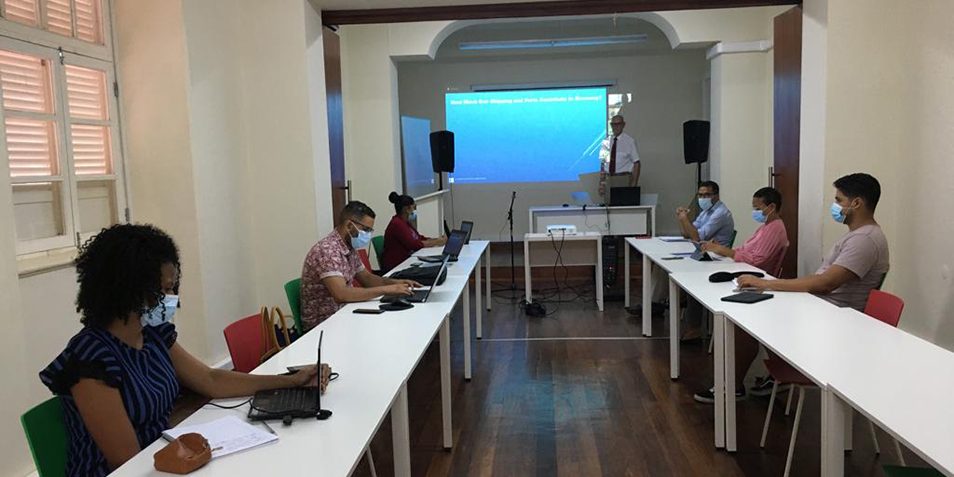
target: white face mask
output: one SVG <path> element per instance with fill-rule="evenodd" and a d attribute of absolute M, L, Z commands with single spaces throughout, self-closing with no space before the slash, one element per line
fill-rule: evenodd
<path fill-rule="evenodd" d="M 171 322 L 178 307 L 179 299 L 179 295 L 165 295 L 160 303 L 150 309 L 144 310 L 141 316 L 141 322 L 142 326 L 158 326 L 164 323 Z"/>
<path fill-rule="evenodd" d="M 707 197 L 705 198 L 699 198 L 697 199 L 699 207 L 701 208 L 701 210 L 705 211 L 712 207 L 712 199 Z"/>

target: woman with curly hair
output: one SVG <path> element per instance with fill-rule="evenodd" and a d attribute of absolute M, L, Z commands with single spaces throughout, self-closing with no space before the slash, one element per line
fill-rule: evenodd
<path fill-rule="evenodd" d="M 177 309 L 180 265 L 177 247 L 167 234 L 153 226 L 122 224 L 102 231 L 83 246 L 76 260 L 79 288 L 76 304 L 84 328 L 71 339 L 63 352 L 46 368 L 40 372 L 40 379 L 53 393 L 62 397 L 65 424 L 70 438 L 67 463 L 67 476 L 98 476 L 108 474 L 158 438 L 168 426 L 168 419 L 181 385 L 212 399 L 250 395 L 260 390 L 312 385 L 318 372 L 314 366 L 291 375 L 254 375 L 209 368 L 178 344 L 175 326 L 170 322 Z M 322 365 L 322 388 L 330 370 Z"/>

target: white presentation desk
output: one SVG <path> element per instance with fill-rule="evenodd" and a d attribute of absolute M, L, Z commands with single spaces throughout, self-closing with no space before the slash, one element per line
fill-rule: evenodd
<path fill-rule="evenodd" d="M 655 206 L 650 205 L 632 206 L 585 206 L 570 205 L 566 207 L 558 206 L 542 206 L 529 208 L 529 233 L 547 233 L 547 225 L 575 225 L 578 232 L 598 232 L 604 235 L 631 236 L 642 235 L 651 235 L 655 233 Z M 607 228 L 607 214 L 610 222 Z"/>
<path fill-rule="evenodd" d="M 596 231 L 569 235 L 557 234 L 552 235 L 544 233 L 540 234 L 530 233 L 524 235 L 524 257 L 525 291 L 527 302 L 532 302 L 532 289 L 531 266 L 554 266 L 558 257 L 556 249 L 562 249 L 559 255 L 563 257 L 563 265 L 579 265 L 583 264 L 595 266 L 596 282 L 595 291 L 597 308 L 603 312 L 603 282 L 602 235 Z M 532 248 L 538 249 L 532 258 L 530 253 Z"/>
<path fill-rule="evenodd" d="M 392 436 L 396 477 L 410 476 L 410 447 L 406 382 L 435 336 L 440 337 L 441 389 L 444 448 L 452 447 L 449 316 L 467 285 L 470 273 L 449 273 L 445 282 L 432 293 L 428 303 L 416 304 L 412 309 L 375 315 L 354 314 L 353 309 L 377 306 L 377 302 L 349 304 L 252 372 L 256 374 L 274 374 L 284 372 L 287 366 L 315 363 L 319 331 L 325 330 L 322 357 L 341 376 L 331 384 L 322 399 L 322 406 L 334 413 L 327 421 L 297 420 L 288 428 L 274 421 L 270 424 L 280 437 L 276 443 L 214 460 L 192 475 L 200 476 L 271 475 L 308 475 L 347 476 L 353 471 L 384 418 L 390 410 L 392 418 Z M 119 476 L 167 475 L 153 470 L 153 454 L 166 444 L 159 438 L 112 474 Z M 182 422 L 182 426 L 210 421 L 230 413 L 242 417 L 247 415 L 248 405 L 232 411 L 205 406 Z M 477 266 L 482 252 L 473 251 L 462 256 L 452 269 L 471 270 Z M 221 405 L 237 404 L 245 399 L 216 400 Z M 410 258 L 396 269 L 405 268 L 417 259 Z"/>

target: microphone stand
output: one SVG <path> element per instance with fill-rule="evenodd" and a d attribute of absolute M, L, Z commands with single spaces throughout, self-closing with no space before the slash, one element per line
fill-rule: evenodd
<path fill-rule="evenodd" d="M 511 284 L 510 288 L 512 292 L 516 290 L 515 279 L 515 250 L 513 230 L 514 226 L 513 223 L 513 209 L 516 195 L 516 191 L 512 191 L 511 201 L 508 212 L 507 220 L 509 221 L 510 233 L 510 243 L 511 275 Z"/>

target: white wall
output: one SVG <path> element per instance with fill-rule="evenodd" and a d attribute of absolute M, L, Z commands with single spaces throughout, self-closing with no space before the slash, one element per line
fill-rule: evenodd
<path fill-rule="evenodd" d="M 617 85 L 607 89 L 609 93 L 633 93 L 633 101 L 620 110 L 627 120 L 626 132 L 637 140 L 642 166 L 640 183 L 643 193 L 659 193 L 657 226 L 663 233 L 675 233 L 678 227 L 671 211 L 691 198 L 694 188 L 696 168 L 684 163 L 682 149 L 682 122 L 703 117 L 702 86 L 706 68 L 705 51 L 696 50 L 634 56 L 576 56 L 572 57 L 467 61 L 406 62 L 398 63 L 401 114 L 429 118 L 435 130 L 445 128 L 444 95 L 446 91 L 468 92 L 474 84 L 528 84 L 544 82 L 576 82 L 615 80 Z M 515 208 L 515 234 L 519 237 L 528 230 L 527 210 L 529 206 L 555 205 L 570 202 L 570 192 L 590 189 L 591 198 L 597 200 L 595 179 L 592 184 L 570 183 L 515 183 L 453 186 L 453 221 L 474 220 L 476 236 L 492 240 L 503 240 L 499 233 L 505 221 L 511 190 L 518 190 Z"/>
<path fill-rule="evenodd" d="M 710 177 L 720 185 L 720 197 L 733 213 L 737 234 L 736 245 L 740 244 L 752 235 L 757 225 L 750 217 L 752 195 L 757 189 L 768 185 L 767 169 L 773 162 L 771 151 L 772 121 L 766 117 L 772 112 L 772 92 L 771 57 L 767 52 L 748 52 L 719 55 L 712 59 L 711 82 L 712 93 L 711 112 L 712 123 L 710 153 L 711 158 Z"/>
<path fill-rule="evenodd" d="M 946 198 L 954 195 L 951 158 L 954 154 L 954 113 L 949 106 L 954 100 L 949 81 L 954 77 L 954 60 L 948 47 L 954 40 L 949 20 L 954 17 L 954 4 L 944 1 L 920 1 L 917 6 L 883 0 L 831 2 L 827 5 L 827 74 L 824 178 L 821 187 L 826 195 L 820 206 L 824 207 L 831 202 L 831 182 L 843 174 L 862 171 L 875 175 L 882 184 L 882 197 L 876 215 L 888 238 L 891 255 L 891 269 L 884 287 L 907 301 L 900 327 L 954 350 L 954 320 L 950 319 L 954 296 L 952 281 L 954 257 L 949 245 L 954 226 L 944 218 Z M 823 223 L 824 249 L 826 253 L 835 239 L 846 230 L 825 216 Z M 881 41 L 885 32 L 891 32 L 892 41 Z"/>

